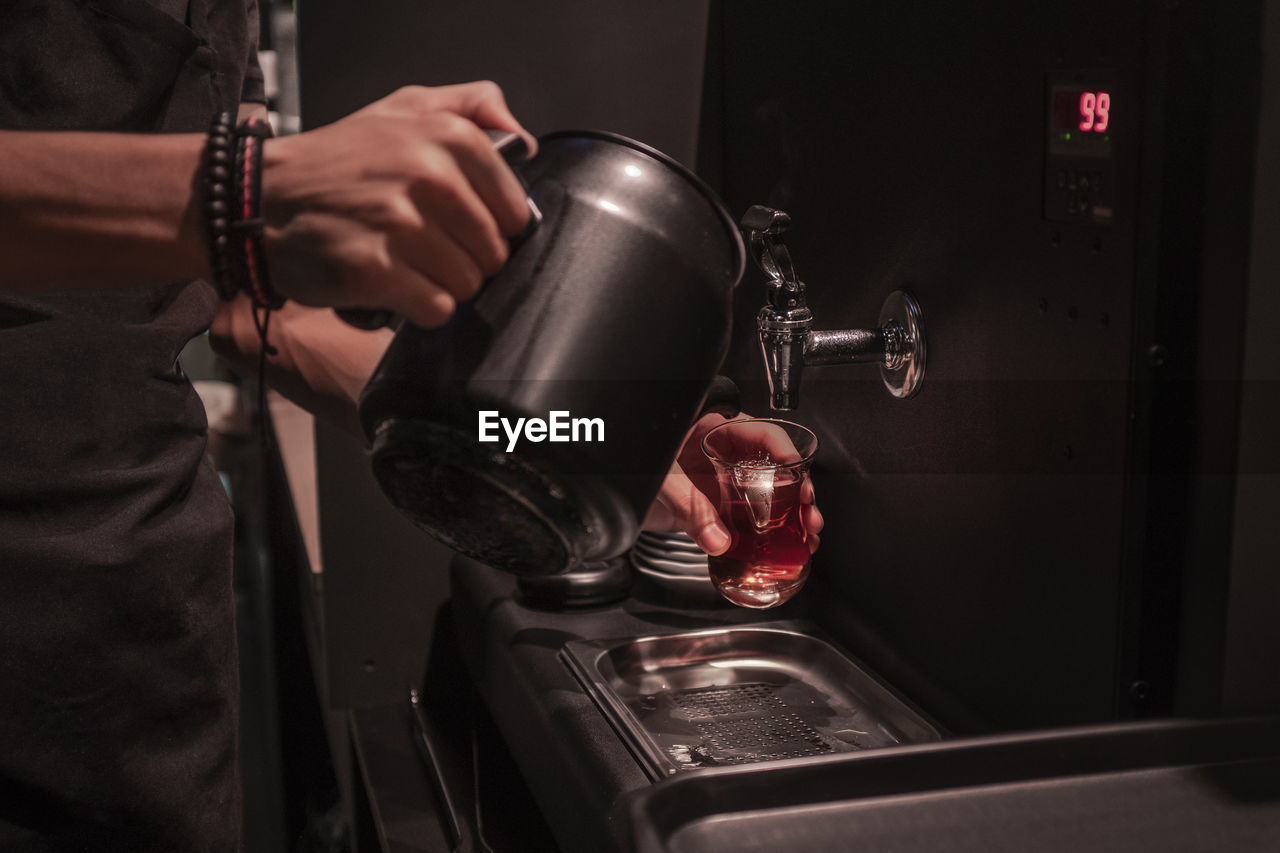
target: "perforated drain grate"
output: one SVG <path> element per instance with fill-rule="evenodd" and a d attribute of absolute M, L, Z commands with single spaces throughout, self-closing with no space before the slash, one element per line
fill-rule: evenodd
<path fill-rule="evenodd" d="M 672 694 L 675 702 L 690 719 L 711 718 L 735 714 L 768 712 L 787 707 L 773 694 L 774 686 L 764 683 L 749 683 L 722 687 L 700 688 L 684 690 Z"/>
<path fill-rule="evenodd" d="M 773 686 L 765 683 L 747 683 L 724 687 L 702 688 L 679 691 L 671 694 L 676 705 L 697 729 L 704 741 L 695 748 L 699 759 L 712 764 L 739 764 L 821 754 L 834 751 L 821 735 L 793 712 L 775 695 Z"/>

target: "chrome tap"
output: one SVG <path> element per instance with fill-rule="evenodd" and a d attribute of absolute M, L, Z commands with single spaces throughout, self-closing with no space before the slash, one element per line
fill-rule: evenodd
<path fill-rule="evenodd" d="M 805 284 L 797 278 L 783 235 L 791 222 L 787 213 L 758 205 L 748 209 L 740 224 L 755 262 L 766 275 L 767 301 L 757 316 L 757 327 L 770 390 L 770 405 L 776 412 L 796 409 L 804 366 L 878 362 L 887 388 L 895 397 L 906 398 L 918 390 L 924 374 L 926 350 L 921 311 L 913 296 L 903 291 L 893 291 L 883 305 L 878 328 L 813 331 L 813 314 L 807 305 Z"/>

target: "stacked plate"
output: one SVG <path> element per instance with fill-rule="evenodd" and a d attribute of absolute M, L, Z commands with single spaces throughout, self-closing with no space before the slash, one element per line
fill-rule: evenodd
<path fill-rule="evenodd" d="M 631 552 L 631 559 L 636 570 L 651 579 L 666 590 L 706 601 L 718 599 L 718 594 L 708 575 L 708 558 L 691 537 L 681 531 L 662 532 L 641 531 Z"/>

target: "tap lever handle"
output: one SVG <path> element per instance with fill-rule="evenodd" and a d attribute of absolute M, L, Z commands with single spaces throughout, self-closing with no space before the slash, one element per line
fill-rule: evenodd
<path fill-rule="evenodd" d="M 780 285 L 790 291 L 802 290 L 803 286 L 797 279 L 790 255 L 782 236 L 792 221 L 787 213 L 761 205 L 753 205 L 742 217 L 740 228 L 746 237 L 753 259 L 773 285 Z"/>

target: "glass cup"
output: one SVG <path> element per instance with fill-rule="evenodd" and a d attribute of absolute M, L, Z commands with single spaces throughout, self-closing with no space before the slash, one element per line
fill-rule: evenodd
<path fill-rule="evenodd" d="M 809 572 L 810 552 L 802 516 L 802 495 L 808 487 L 809 469 L 819 442 L 813 432 L 798 424 L 778 419 L 749 419 L 728 422 L 706 433 L 701 446 L 713 465 L 719 487 L 719 514 L 731 534 L 731 545 L 723 555 L 709 557 L 709 575 L 722 596 L 737 605 L 759 609 L 773 608 L 792 598 L 803 587 Z"/>

